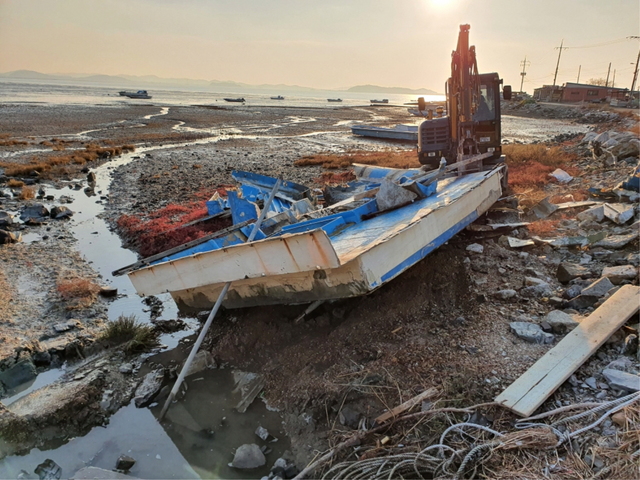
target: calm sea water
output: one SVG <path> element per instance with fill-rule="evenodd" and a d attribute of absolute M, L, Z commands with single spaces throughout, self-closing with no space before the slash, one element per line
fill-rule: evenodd
<path fill-rule="evenodd" d="M 369 105 L 369 100 L 387 98 L 392 105 L 401 105 L 405 103 L 417 101 L 418 95 L 358 93 L 334 91 L 321 91 L 306 93 L 281 91 L 265 92 L 219 92 L 213 91 L 155 89 L 141 85 L 138 89 L 146 89 L 153 98 L 148 100 L 132 99 L 118 95 L 119 89 L 112 86 L 103 86 L 93 85 L 89 86 L 33 83 L 23 83 L 0 81 L 0 103 L 26 103 L 100 105 L 146 104 L 151 105 L 204 105 L 229 104 L 222 99 L 243 97 L 248 105 L 273 106 L 320 107 L 332 108 L 343 106 Z M 444 101 L 444 95 L 421 95 L 428 101 Z M 339 98 L 344 100 L 340 103 L 327 102 L 329 98 Z M 270 96 L 284 96 L 285 100 L 271 100 Z"/>

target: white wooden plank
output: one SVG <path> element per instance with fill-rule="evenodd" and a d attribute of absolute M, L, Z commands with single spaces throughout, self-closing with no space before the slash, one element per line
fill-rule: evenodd
<path fill-rule="evenodd" d="M 529 416 L 563 383 L 614 333 L 633 315 L 640 309 L 640 287 L 627 285 L 624 286 L 582 322 L 496 398 L 496 402 L 522 416 Z"/>
<path fill-rule="evenodd" d="M 330 240 L 323 230 L 314 231 L 289 235 L 225 248 L 213 251 L 200 253 L 151 266 L 129 273 L 129 277 L 140 295 L 149 295 L 172 291 L 182 290 L 243 279 L 321 269 L 334 268 L 339 266 L 340 262 Z"/>

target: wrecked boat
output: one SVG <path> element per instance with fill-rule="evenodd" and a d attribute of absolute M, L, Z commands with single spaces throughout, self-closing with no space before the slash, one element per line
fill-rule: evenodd
<path fill-rule="evenodd" d="M 443 159 L 439 169 L 426 172 L 422 169 L 403 170 L 354 164 L 355 181 L 331 190 L 333 204 L 325 206 L 323 193 L 292 182 L 282 182 L 253 242 L 245 243 L 265 201 L 277 183 L 277 179 L 253 173 L 236 171 L 231 175 L 241 186 L 236 190 L 229 190 L 226 199 L 216 193 L 207 204 L 210 216 L 232 214 L 233 226 L 120 269 L 114 275 L 127 274 L 139 294 L 146 296 L 169 292 L 181 310 L 194 311 L 212 308 L 227 281 L 232 283 L 222 305 L 229 308 L 276 304 L 297 304 L 360 296 L 370 293 L 399 275 L 443 244 L 489 209 L 501 195 L 505 167 L 501 165 L 490 170 L 461 174 L 469 162 L 458 162 L 448 167 Z"/>

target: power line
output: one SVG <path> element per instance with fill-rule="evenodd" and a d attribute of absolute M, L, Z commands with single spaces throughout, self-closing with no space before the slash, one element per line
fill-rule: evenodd
<path fill-rule="evenodd" d="M 634 38 L 632 37 L 626 37 L 620 39 L 612 40 L 605 42 L 597 44 L 569 47 L 565 47 L 563 48 L 575 49 L 592 48 L 611 45 L 618 43 L 624 42 L 630 38 Z"/>

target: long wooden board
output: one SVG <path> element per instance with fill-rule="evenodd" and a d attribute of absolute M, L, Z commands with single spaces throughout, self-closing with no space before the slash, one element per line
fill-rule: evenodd
<path fill-rule="evenodd" d="M 561 385 L 615 332 L 633 315 L 640 309 L 640 287 L 627 285 L 619 290 L 582 322 L 496 398 L 496 402 L 522 416 L 529 416 Z"/>

